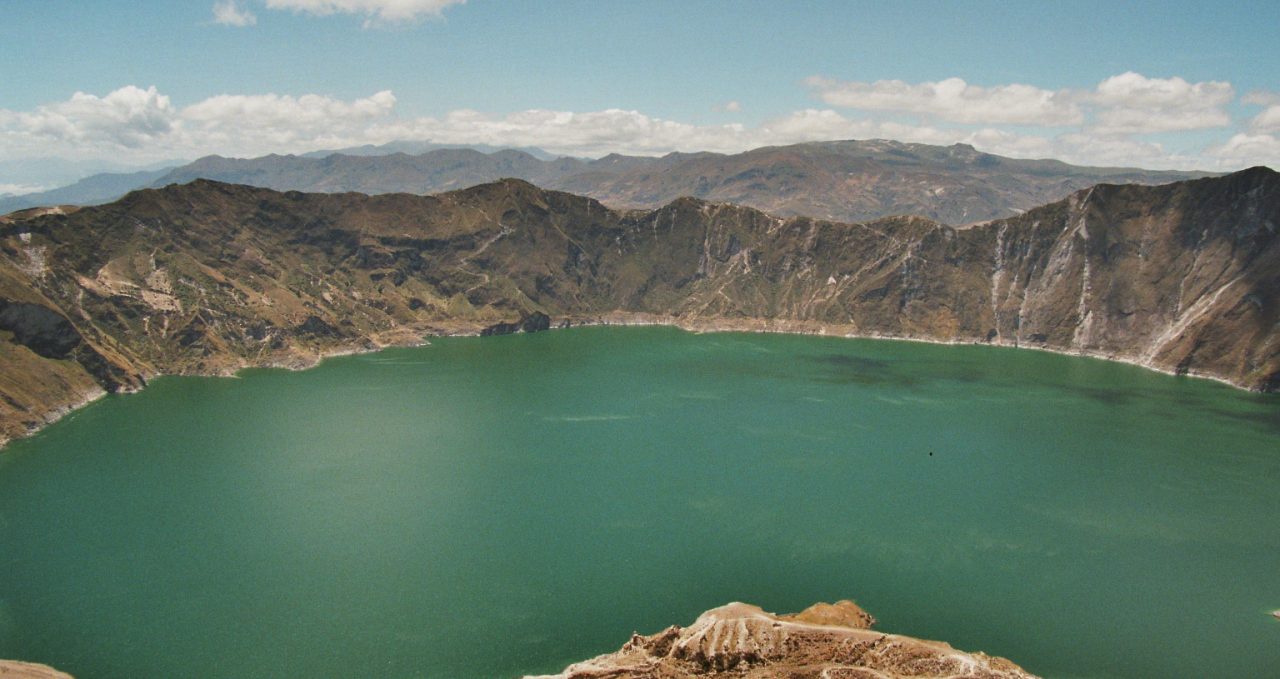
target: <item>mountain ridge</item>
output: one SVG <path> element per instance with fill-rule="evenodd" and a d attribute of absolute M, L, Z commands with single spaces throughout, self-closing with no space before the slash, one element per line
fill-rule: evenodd
<path fill-rule="evenodd" d="M 594 160 L 566 157 L 547 159 L 514 148 L 487 152 L 466 148 L 439 148 L 420 153 L 270 155 L 249 159 L 206 156 L 128 188 L 158 187 L 203 178 L 287 191 L 388 193 L 399 192 L 423 194 L 463 188 L 507 177 L 518 177 L 544 187 L 589 195 L 617 208 L 655 209 L 683 195 L 750 206 L 781 216 L 812 216 L 841 221 L 861 221 L 899 214 L 917 214 L 950 224 L 964 224 L 998 218 L 1065 197 L 1068 193 L 1107 180 L 1154 184 L 1197 177 L 1207 173 L 1075 166 L 1054 160 L 1022 160 L 983 153 L 968 145 L 937 146 L 882 140 L 851 140 L 762 147 L 735 154 L 674 152 L 658 157 L 610 155 Z M 45 203 L 75 203 L 73 186 L 51 192 L 0 200 L 0 212 Z M 97 189 L 86 192 L 93 203 L 120 196 Z M 111 176 L 98 182 L 119 188 L 120 177 Z"/>
<path fill-rule="evenodd" d="M 307 366 L 326 354 L 421 342 L 424 336 L 480 332 L 544 315 L 548 325 L 612 322 L 664 323 L 696 330 L 727 329 L 806 332 L 1029 347 L 1127 361 L 1167 372 L 1200 375 L 1263 391 L 1280 389 L 1280 238 L 1280 175 L 1264 167 L 1156 187 L 1102 184 L 1011 218 L 960 229 L 910 215 L 857 223 L 778 217 L 746 207 L 684 197 L 655 210 L 614 210 L 593 199 L 510 179 L 437 195 L 281 192 L 207 180 L 133 192 L 115 203 L 60 214 L 56 211 L 0 222 L 0 358 L 8 367 L 0 382 L 0 423 L 6 436 L 19 436 L 102 392 L 136 390 L 158 373 L 225 374 L 252 365 Z"/>

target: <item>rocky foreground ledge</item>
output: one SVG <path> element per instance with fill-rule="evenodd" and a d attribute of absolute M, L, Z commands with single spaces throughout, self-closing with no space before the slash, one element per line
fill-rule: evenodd
<path fill-rule="evenodd" d="M 681 679 L 699 677 L 842 679 L 890 679 L 902 677 L 1009 679 L 1035 677 L 1007 659 L 957 650 L 945 643 L 871 631 L 876 619 L 849 600 L 833 604 L 819 603 L 797 614 L 775 616 L 751 604 L 733 603 L 707 611 L 688 627 L 672 626 L 649 637 L 636 634 L 618 651 L 571 665 L 559 674 L 524 679 Z"/>
<path fill-rule="evenodd" d="M 735 602 L 705 612 L 689 627 L 672 626 L 651 636 L 634 635 L 619 651 L 571 665 L 558 675 L 528 676 L 524 679 L 682 679 L 700 677 L 754 679 L 869 679 L 925 678 L 944 679 L 1037 679 L 1009 659 L 956 650 L 946 643 L 872 631 L 875 619 L 850 600 L 832 604 L 818 603 L 797 614 L 774 615 L 753 605 Z M 74 679 L 69 675 L 41 664 L 0 660 L 0 679 Z"/>
<path fill-rule="evenodd" d="M 74 679 L 69 675 L 58 671 L 45 665 L 16 661 L 0 660 L 0 679 Z"/>

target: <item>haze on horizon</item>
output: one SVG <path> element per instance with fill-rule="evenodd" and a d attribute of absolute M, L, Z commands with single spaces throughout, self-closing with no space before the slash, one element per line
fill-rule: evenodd
<path fill-rule="evenodd" d="M 0 8 L 0 34 L 8 47 L 0 96 L 0 194 L 44 190 L 102 170 L 147 167 L 207 155 L 250 156 L 403 141 L 541 148 L 556 154 L 596 157 L 611 153 L 659 155 L 674 151 L 737 152 L 760 146 L 822 140 L 882 138 L 937 144 L 968 143 L 986 152 L 1025 158 L 1051 157 L 1074 163 L 1169 169 L 1234 170 L 1261 164 L 1280 169 L 1280 49 L 1274 39 L 1280 7 L 1273 3 L 1140 3 L 1119 7 L 1100 2 L 1006 5 L 992 2 L 936 3 L 795 2 L 605 3 L 559 0 L 532 6 L 481 0 L 204 0 L 141 7 L 130 2 L 63 3 L 17 0 Z"/>

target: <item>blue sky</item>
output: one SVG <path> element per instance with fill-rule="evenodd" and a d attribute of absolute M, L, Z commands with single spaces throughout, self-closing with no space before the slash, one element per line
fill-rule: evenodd
<path fill-rule="evenodd" d="M 97 165 L 129 166 L 214 153 L 249 156 L 418 137 L 443 142 L 541 146 L 558 153 L 589 155 L 701 150 L 736 151 L 758 145 L 830 138 L 890 137 L 933 143 L 967 142 L 991 152 L 1096 164 L 1231 169 L 1261 162 L 1280 167 L 1280 43 L 1280 3 L 894 2 L 678 2 L 446 0 L 194 0 L 178 2 L 10 0 L 0 5 L 0 190 L 48 183 L 38 169 L 64 160 L 82 173 Z"/>

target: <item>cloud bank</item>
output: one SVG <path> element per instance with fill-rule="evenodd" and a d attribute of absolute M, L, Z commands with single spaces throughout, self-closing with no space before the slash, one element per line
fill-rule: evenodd
<path fill-rule="evenodd" d="M 804 82 L 822 101 L 837 108 L 915 114 L 925 119 L 966 124 L 1001 124 L 1046 127 L 1083 127 L 1095 135 L 1130 135 L 1224 127 L 1232 122 L 1224 107 L 1234 99 L 1234 88 L 1227 82 L 1190 83 L 1181 78 L 1150 78 L 1131 71 L 1102 80 L 1093 90 L 1048 90 L 1022 84 L 983 87 L 972 85 L 959 78 L 912 84 L 895 79 L 872 82 L 840 81 L 813 75 Z"/>
<path fill-rule="evenodd" d="M 536 146 L 561 155 L 598 156 L 610 153 L 657 155 L 673 151 L 738 152 L 760 146 L 837 139 L 885 138 L 935 144 L 968 143 L 987 152 L 1016 157 L 1050 157 L 1080 164 L 1232 170 L 1259 163 L 1280 167 L 1280 101 L 1269 92 L 1251 92 L 1238 103 L 1263 109 L 1250 117 L 1233 120 L 1227 109 L 1237 97 L 1230 83 L 1153 78 L 1125 72 L 1084 91 L 1054 91 L 1018 84 L 979 88 L 958 78 L 912 84 L 899 81 L 856 82 L 814 77 L 804 81 L 826 108 L 805 108 L 756 124 L 698 124 L 660 118 L 635 110 L 611 109 L 583 112 L 537 109 L 498 114 L 459 109 L 437 117 L 399 115 L 395 94 L 385 90 L 348 101 L 324 95 L 228 94 L 179 107 L 154 87 L 128 85 L 101 96 L 77 91 L 66 100 L 23 111 L 0 109 L 0 155 L 11 159 L 38 158 L 104 159 L 139 165 L 165 159 L 215 154 L 244 157 L 409 140 L 502 146 Z M 1201 135 L 1191 151 L 1172 152 L 1165 145 L 1170 137 L 1193 132 Z M 317 0 L 313 5 L 391 6 L 362 0 Z M 422 11 L 445 2 L 405 2 L 400 12 Z M 0 182 L 16 186 L 35 183 L 24 176 L 2 176 Z M 732 102 L 717 108 L 728 113 L 741 107 Z"/>
<path fill-rule="evenodd" d="M 873 82 L 839 81 L 814 75 L 804 81 L 824 102 L 833 106 L 868 111 L 886 111 L 912 113 L 954 123 L 999 123 L 1054 126 L 1079 124 L 1083 119 L 1083 114 L 1068 92 L 1055 92 L 1021 84 L 1012 84 L 987 88 L 969 84 L 962 79 L 953 77 L 937 82 L 910 84 L 900 80 L 884 80 Z"/>

